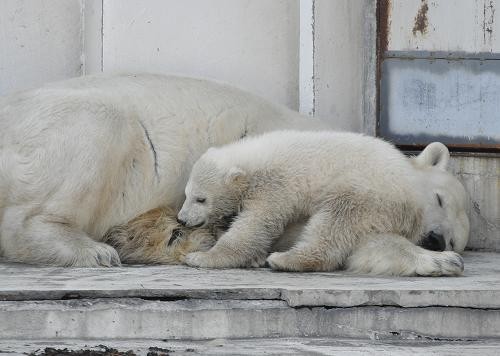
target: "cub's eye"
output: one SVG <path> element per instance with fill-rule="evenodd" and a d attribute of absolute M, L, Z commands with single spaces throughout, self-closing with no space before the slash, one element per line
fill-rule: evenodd
<path fill-rule="evenodd" d="M 197 197 L 196 202 L 201 203 L 205 203 L 206 199 L 207 198 L 198 198 Z"/>
<path fill-rule="evenodd" d="M 442 199 L 440 195 L 438 194 L 436 194 L 437 200 L 440 207 L 443 207 Z"/>

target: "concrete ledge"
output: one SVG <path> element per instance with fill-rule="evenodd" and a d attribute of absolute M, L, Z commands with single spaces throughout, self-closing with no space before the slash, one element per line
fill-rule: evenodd
<path fill-rule="evenodd" d="M 316 337 L 320 338 L 343 337 L 364 339 L 435 340 L 467 340 L 500 338 L 500 254 L 470 252 L 465 255 L 466 276 L 453 278 L 399 278 L 355 276 L 338 273 L 275 273 L 265 269 L 249 270 L 207 270 L 176 266 L 141 266 L 101 269 L 80 269 L 46 268 L 12 264 L 0 264 L 0 339 L 45 339 L 49 340 L 78 339 L 181 339 L 198 340 L 216 338 Z"/>
<path fill-rule="evenodd" d="M 344 308 L 304 307 L 294 308 L 281 301 L 204 300 L 164 301 L 149 301 L 138 299 L 82 299 L 84 300 L 53 301 L 0 302 L 0 339 L 39 339 L 94 338 L 119 339 L 149 338 L 162 339 L 184 339 L 195 340 L 217 338 L 303 337 L 347 337 L 367 339 L 397 338 L 402 339 L 431 338 L 461 339 L 500 338 L 500 310 L 489 310 L 448 307 L 404 308 L 396 307 L 354 307 Z"/>
<path fill-rule="evenodd" d="M 500 309 L 500 253 L 468 252 L 465 256 L 465 273 L 463 277 L 409 278 L 354 276 L 341 273 L 277 273 L 266 269 L 242 270 L 219 270 L 197 269 L 181 266 L 133 266 L 118 268 L 101 268 L 89 269 L 38 267 L 0 263 L 0 301 L 52 300 L 92 298 L 148 298 L 168 300 L 183 299 L 195 299 L 284 300 L 290 307 L 311 306 L 342 307 L 367 306 L 396 306 L 405 307 L 450 306 L 469 308 Z"/>

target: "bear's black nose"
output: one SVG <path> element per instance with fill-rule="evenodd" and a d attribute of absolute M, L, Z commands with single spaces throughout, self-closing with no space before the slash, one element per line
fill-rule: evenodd
<path fill-rule="evenodd" d="M 186 222 L 182 220 L 177 217 L 176 220 L 177 222 L 183 226 L 187 225 L 186 224 Z"/>
<path fill-rule="evenodd" d="M 443 236 L 432 231 L 421 241 L 420 246 L 428 250 L 435 251 L 444 251 L 446 248 L 446 242 Z"/>

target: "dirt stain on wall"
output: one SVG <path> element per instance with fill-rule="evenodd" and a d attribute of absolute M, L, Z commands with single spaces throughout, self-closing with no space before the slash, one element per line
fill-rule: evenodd
<path fill-rule="evenodd" d="M 495 10 L 494 3 L 492 0 L 485 0 L 483 6 L 483 43 L 486 44 L 488 43 L 491 44 L 493 39 L 493 30 Z"/>
<path fill-rule="evenodd" d="M 377 52 L 380 59 L 388 49 L 390 29 L 390 18 L 391 0 L 378 0 L 377 5 Z"/>
<path fill-rule="evenodd" d="M 427 33 L 428 24 L 428 20 L 427 15 L 429 8 L 427 2 L 427 0 L 422 0 L 422 3 L 420 8 L 416 16 L 415 15 L 414 25 L 412 31 L 413 35 L 416 36 L 418 31 L 419 32 L 423 35 Z"/>

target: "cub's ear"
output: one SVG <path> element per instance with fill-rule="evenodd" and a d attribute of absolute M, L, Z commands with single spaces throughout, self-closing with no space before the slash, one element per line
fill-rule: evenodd
<path fill-rule="evenodd" d="M 425 147 L 425 149 L 414 159 L 418 166 L 423 167 L 434 166 L 442 170 L 446 170 L 450 155 L 448 150 L 446 146 L 439 142 L 433 142 Z"/>
<path fill-rule="evenodd" d="M 232 167 L 227 173 L 225 177 L 225 183 L 234 186 L 241 187 L 241 188 L 247 185 L 248 180 L 247 179 L 247 175 L 245 171 L 238 167 Z"/>

